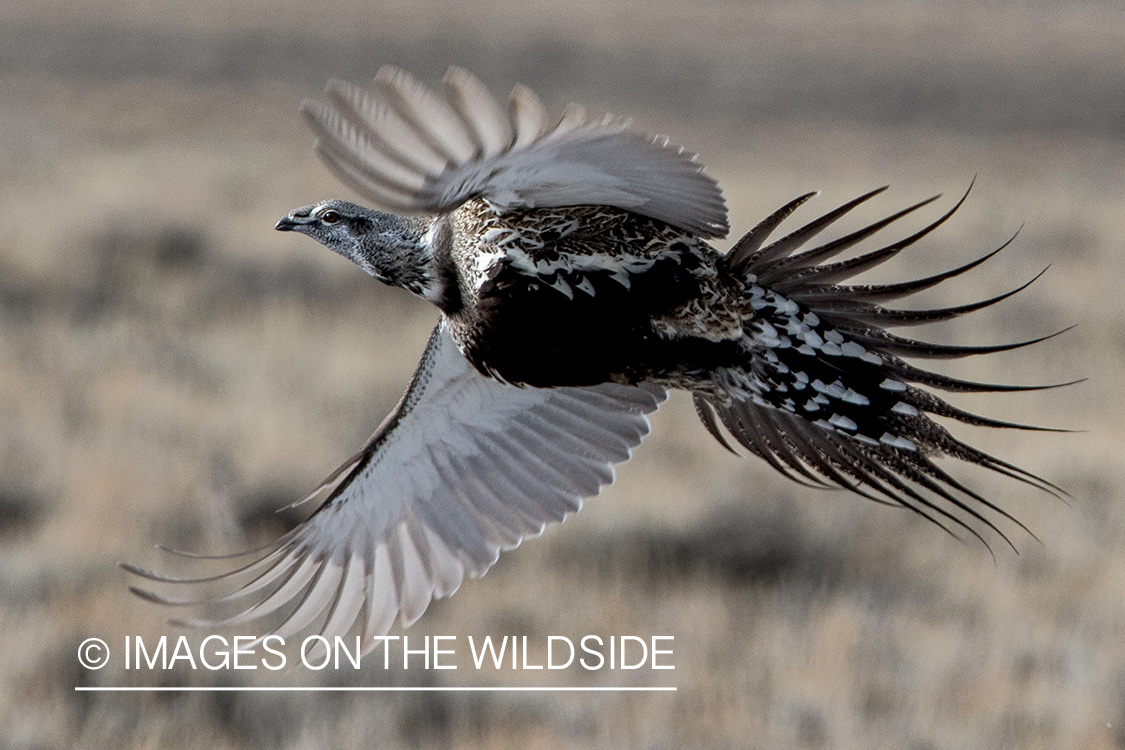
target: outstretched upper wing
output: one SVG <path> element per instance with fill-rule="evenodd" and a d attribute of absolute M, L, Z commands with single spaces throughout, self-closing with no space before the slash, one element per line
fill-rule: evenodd
<path fill-rule="evenodd" d="M 707 237 L 722 237 L 729 231 L 726 207 L 719 187 L 688 152 L 662 138 L 629 131 L 625 121 L 609 118 L 588 123 L 582 106 L 568 105 L 559 124 L 551 128 L 543 104 L 530 89 L 516 85 L 511 94 L 507 113 L 477 79 L 462 69 L 451 68 L 444 79 L 444 100 L 401 70 L 384 66 L 375 77 L 377 94 L 334 79 L 328 83 L 325 102 L 306 100 L 302 108 L 318 137 L 318 151 L 339 176 L 381 207 L 397 213 L 444 213 L 475 197 L 486 199 L 498 209 L 586 205 L 609 205 L 643 214 Z"/>
<path fill-rule="evenodd" d="M 376 645 L 370 637 L 386 633 L 398 615 L 406 626 L 422 615 L 432 598 L 452 595 L 466 574 L 480 577 L 497 560 L 499 553 L 580 509 L 582 501 L 614 480 L 613 464 L 627 460 L 649 430 L 648 415 L 668 396 L 663 389 L 609 384 L 583 388 L 534 389 L 505 385 L 479 374 L 463 357 L 442 324 L 438 324 L 406 395 L 364 448 L 325 483 L 338 483 L 312 517 L 271 545 L 250 564 L 217 577 L 192 581 L 166 578 L 128 566 L 129 570 L 153 581 L 186 583 L 243 582 L 235 592 L 209 601 L 220 602 L 255 596 L 256 603 L 236 616 L 217 622 L 193 622 L 205 626 L 238 624 L 265 616 L 294 602 L 300 602 L 274 632 L 285 637 L 306 628 L 327 611 L 321 633 L 328 637 L 345 634 L 361 616 L 366 649 Z M 144 597 L 167 603 L 167 599 L 134 589 Z"/>

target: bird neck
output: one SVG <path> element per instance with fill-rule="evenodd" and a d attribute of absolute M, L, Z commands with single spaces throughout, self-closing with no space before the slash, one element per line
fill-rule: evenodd
<path fill-rule="evenodd" d="M 364 234 L 354 259 L 369 273 L 385 283 L 404 289 L 431 302 L 448 315 L 461 309 L 461 296 L 452 257 L 452 228 L 449 216 L 406 217 L 372 212 L 375 216 L 370 229 Z"/>
<path fill-rule="evenodd" d="M 432 253 L 426 236 L 433 218 L 415 217 L 406 217 L 371 211 L 369 216 L 359 217 L 354 222 L 366 221 L 369 225 L 357 227 L 358 236 L 351 241 L 341 242 L 339 247 L 330 247 L 355 262 L 368 273 L 386 284 L 404 289 L 424 297 L 432 261 Z"/>
<path fill-rule="evenodd" d="M 463 300 L 459 279 L 453 254 L 453 223 L 451 215 L 443 215 L 432 220 L 423 238 L 423 243 L 428 250 L 427 275 L 427 284 L 421 295 L 434 304 L 446 315 L 454 315 L 463 309 Z"/>

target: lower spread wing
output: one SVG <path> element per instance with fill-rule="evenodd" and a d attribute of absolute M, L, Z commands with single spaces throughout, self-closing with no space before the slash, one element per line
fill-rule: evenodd
<path fill-rule="evenodd" d="M 438 324 L 405 397 L 361 451 L 332 476 L 324 489 L 335 484 L 324 503 L 309 519 L 265 549 L 249 564 L 211 579 L 171 579 L 126 566 L 132 572 L 155 582 L 188 583 L 239 582 L 236 592 L 199 603 L 255 598 L 255 603 L 237 615 L 220 621 L 192 621 L 201 626 L 234 625 L 254 620 L 284 608 L 293 609 L 274 632 L 286 638 L 325 616 L 321 632 L 328 637 L 345 634 L 362 617 L 364 642 L 369 649 L 399 616 L 404 626 L 419 618 L 432 599 L 452 595 L 466 575 L 480 577 L 497 560 L 500 550 L 509 549 L 580 509 L 582 501 L 614 480 L 613 464 L 627 460 L 649 430 L 648 416 L 668 396 L 663 389 L 609 384 L 586 388 L 522 389 L 481 376 L 461 355 L 443 324 Z M 167 604 L 172 601 L 135 589 L 141 595 Z"/>

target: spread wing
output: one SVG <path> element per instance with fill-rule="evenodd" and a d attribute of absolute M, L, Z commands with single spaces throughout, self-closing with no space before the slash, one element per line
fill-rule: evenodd
<path fill-rule="evenodd" d="M 397 213 L 444 213 L 477 196 L 490 202 L 497 210 L 582 205 L 610 205 L 656 218 L 704 237 L 723 237 L 729 230 L 725 203 L 716 181 L 704 174 L 694 155 L 662 138 L 630 131 L 625 121 L 611 118 L 588 122 L 583 107 L 569 104 L 557 126 L 549 127 L 547 113 L 537 96 L 523 85 L 513 88 L 506 111 L 475 77 L 463 70 L 451 67 L 444 79 L 444 99 L 401 70 L 385 66 L 376 75 L 374 93 L 334 79 L 326 88 L 326 102 L 308 100 L 301 106 L 318 138 L 317 149 L 329 166 L 344 180 L 382 208 Z"/>
<path fill-rule="evenodd" d="M 245 623 L 287 607 L 292 610 L 274 632 L 286 638 L 324 616 L 323 636 L 343 635 L 362 617 L 365 648 L 374 647 L 372 636 L 385 634 L 398 616 L 405 627 L 422 615 L 431 600 L 453 594 L 465 575 L 480 577 L 493 565 L 502 549 L 510 549 L 581 508 L 582 501 L 614 481 L 613 464 L 627 460 L 649 430 L 648 417 L 668 395 L 663 389 L 609 384 L 584 388 L 533 389 L 505 385 L 479 374 L 462 356 L 442 324 L 438 324 L 406 395 L 361 451 L 329 478 L 322 489 L 334 487 L 313 516 L 266 548 L 249 564 L 215 577 L 194 580 L 166 578 L 126 565 L 129 571 L 158 583 L 241 584 L 232 594 L 196 602 L 175 602 L 134 588 L 143 597 L 170 604 L 198 604 L 254 598 L 255 603 L 237 615 L 220 621 L 191 621 L 193 625 L 208 627 Z"/>

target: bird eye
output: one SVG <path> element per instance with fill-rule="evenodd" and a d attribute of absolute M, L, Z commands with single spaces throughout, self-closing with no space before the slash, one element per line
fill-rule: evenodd
<path fill-rule="evenodd" d="M 328 210 L 319 215 L 319 217 L 322 222 L 326 224 L 332 224 L 341 220 L 341 215 L 334 210 Z"/>

